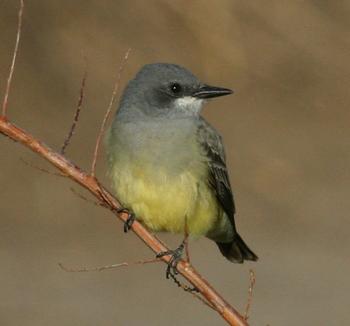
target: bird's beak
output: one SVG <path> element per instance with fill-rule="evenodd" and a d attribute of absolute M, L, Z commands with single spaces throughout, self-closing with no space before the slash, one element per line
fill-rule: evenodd
<path fill-rule="evenodd" d="M 225 88 L 218 87 L 206 85 L 203 85 L 193 93 L 192 96 L 200 99 L 204 99 L 222 96 L 228 95 L 233 93 L 233 91 L 229 89 Z"/>

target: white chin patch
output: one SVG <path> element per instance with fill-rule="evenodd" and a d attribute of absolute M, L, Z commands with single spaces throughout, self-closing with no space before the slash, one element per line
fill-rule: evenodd
<path fill-rule="evenodd" d="M 191 96 L 187 96 L 185 97 L 179 98 L 175 100 L 175 104 L 177 108 L 178 108 L 182 111 L 185 112 L 190 115 L 196 114 L 200 114 L 199 113 L 203 105 L 203 100 Z"/>

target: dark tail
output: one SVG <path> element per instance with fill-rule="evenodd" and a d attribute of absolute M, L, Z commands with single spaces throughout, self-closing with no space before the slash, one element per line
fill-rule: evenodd
<path fill-rule="evenodd" d="M 222 254 L 230 261 L 236 263 L 241 263 L 245 260 L 257 261 L 258 257 L 252 252 L 237 232 L 232 242 L 226 243 L 224 243 L 216 242 Z"/>

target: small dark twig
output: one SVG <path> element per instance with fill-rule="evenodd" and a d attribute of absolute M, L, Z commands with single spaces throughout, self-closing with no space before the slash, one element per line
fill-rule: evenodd
<path fill-rule="evenodd" d="M 107 205 L 105 203 L 91 200 L 92 199 L 89 199 L 76 191 L 75 189 L 71 187 L 70 190 L 77 196 L 81 199 L 94 205 L 97 206 L 101 207 L 102 206 L 107 208 Z"/>
<path fill-rule="evenodd" d="M 48 174 L 61 177 L 67 177 L 67 175 L 63 173 L 59 172 L 53 172 L 41 167 L 34 165 L 34 164 L 27 161 L 22 158 L 20 158 L 21 161 L 28 166 L 35 169 L 45 173 Z"/>
<path fill-rule="evenodd" d="M 68 134 L 63 144 L 60 153 L 65 155 L 65 151 L 70 142 L 73 135 L 74 135 L 75 129 L 79 119 L 79 117 L 81 110 L 84 97 L 84 92 L 87 75 L 87 62 L 86 57 L 84 57 L 85 61 L 85 66 L 84 73 L 81 84 L 78 101 L 74 117 L 73 122 L 70 129 Z"/>
<path fill-rule="evenodd" d="M 111 99 L 103 120 L 101 126 L 96 142 L 93 158 L 91 169 L 91 174 L 94 178 L 95 175 L 96 165 L 99 149 L 100 143 L 105 130 L 106 124 L 110 115 L 113 106 L 115 102 L 119 87 L 122 72 L 128 59 L 131 49 L 130 47 L 126 52 L 123 59 L 121 64 L 120 64 L 116 82 L 114 88 Z"/>
<path fill-rule="evenodd" d="M 8 101 L 11 85 L 17 55 L 18 51 L 19 44 L 21 32 L 22 22 L 23 11 L 24 5 L 24 1 L 20 0 L 20 8 L 18 12 L 18 19 L 17 32 L 15 46 L 12 59 L 12 63 L 11 63 L 9 75 L 7 81 L 6 88 L 2 105 L 2 114 L 5 118 L 7 115 L 7 111 Z"/>
<path fill-rule="evenodd" d="M 253 298 L 253 291 L 256 281 L 255 274 L 253 270 L 251 269 L 249 270 L 250 280 L 250 285 L 248 291 L 248 298 L 245 310 L 244 319 L 247 320 L 248 320 L 249 316 L 249 310 L 250 310 Z"/>
<path fill-rule="evenodd" d="M 195 297 L 201 301 L 202 303 L 206 305 L 210 308 L 215 311 L 215 307 L 212 305 L 204 298 L 197 292 L 192 292 L 194 291 L 190 292 L 188 293 L 190 293 Z"/>
<path fill-rule="evenodd" d="M 110 265 L 100 266 L 101 267 L 88 268 L 84 267 L 76 269 L 72 268 L 69 268 L 65 266 L 61 263 L 58 264 L 61 268 L 62 269 L 67 272 L 89 272 L 98 271 L 98 272 L 106 270 L 114 269 L 122 267 L 127 267 L 133 265 L 142 265 L 161 262 L 163 261 L 160 259 L 156 259 L 152 258 L 154 259 L 142 260 L 130 263 L 126 262 L 119 263 Z"/>

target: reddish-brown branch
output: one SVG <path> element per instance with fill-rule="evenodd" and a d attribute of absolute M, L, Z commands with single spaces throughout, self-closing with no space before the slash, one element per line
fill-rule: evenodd
<path fill-rule="evenodd" d="M 18 21 L 16 39 L 15 46 L 11 63 L 10 70 L 7 81 L 6 88 L 2 105 L 2 116 L 6 117 L 7 115 L 7 111 L 8 101 L 11 85 L 17 55 L 18 51 L 19 44 L 21 32 L 22 20 L 24 4 L 23 0 L 20 0 L 20 8 L 18 12 Z"/>
<path fill-rule="evenodd" d="M 6 119 L 3 115 L 0 119 L 0 132 L 15 141 L 19 142 L 48 161 L 68 177 L 88 190 L 102 203 L 114 212 L 121 207 L 120 203 L 98 181 L 93 175 L 87 173 L 58 153 L 54 151 L 45 144 L 34 137 L 24 130 L 16 126 Z M 195 269 L 194 267 L 182 259 L 177 266 L 179 273 L 191 283 L 203 296 L 218 313 L 231 325 L 239 326 L 248 325 L 242 316 L 228 303 L 222 297 Z M 140 224 L 136 220 L 131 227 L 134 232 L 153 252 L 157 253 L 169 250 Z M 118 215 L 121 220 L 125 222 L 127 218 L 127 214 L 123 213 Z M 169 260 L 169 256 L 165 256 L 161 258 L 166 264 Z"/>
<path fill-rule="evenodd" d="M 91 171 L 91 175 L 95 177 L 96 164 L 101 140 L 104 133 L 107 122 L 111 113 L 112 108 L 115 102 L 117 94 L 119 89 L 119 85 L 121 77 L 122 72 L 128 59 L 131 49 L 130 47 L 126 52 L 123 58 L 122 62 L 119 67 L 117 78 L 114 87 L 110 102 L 106 112 L 103 120 L 101 126 L 99 133 L 97 137 L 94 153 L 92 162 Z"/>

